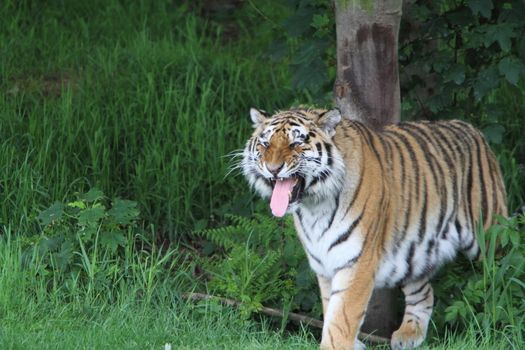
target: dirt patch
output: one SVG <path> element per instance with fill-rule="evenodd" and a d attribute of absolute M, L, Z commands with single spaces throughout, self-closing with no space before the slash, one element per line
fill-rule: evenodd
<path fill-rule="evenodd" d="M 59 98 L 63 92 L 68 89 L 75 89 L 78 85 L 78 79 L 71 74 L 67 73 L 55 73 L 53 74 L 48 74 L 40 76 L 23 75 L 9 79 L 7 94 L 9 95 L 28 94 L 39 94 L 47 98 Z"/>

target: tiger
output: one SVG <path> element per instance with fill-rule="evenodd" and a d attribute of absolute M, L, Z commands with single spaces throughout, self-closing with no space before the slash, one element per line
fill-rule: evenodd
<path fill-rule="evenodd" d="M 370 127 L 361 122 L 342 117 L 338 110 L 297 107 L 271 114 L 254 108 L 249 109 L 254 131 L 242 151 L 241 166 L 243 174 L 252 188 L 261 196 L 270 200 L 271 213 L 278 218 L 292 213 L 295 230 L 306 254 L 310 267 L 316 274 L 321 296 L 323 315 L 321 349 L 364 349 L 365 345 L 357 339 L 373 289 L 385 287 L 401 287 L 405 300 L 405 310 L 401 325 L 391 336 L 391 347 L 395 350 L 418 347 L 425 339 L 434 304 L 434 297 L 430 279 L 438 268 L 461 252 L 471 259 L 478 259 L 480 251 L 475 232 L 480 227 L 486 229 L 494 223 L 497 215 L 507 217 L 506 194 L 498 162 L 480 131 L 468 123 L 459 120 L 404 122 L 384 126 L 380 129 Z"/>

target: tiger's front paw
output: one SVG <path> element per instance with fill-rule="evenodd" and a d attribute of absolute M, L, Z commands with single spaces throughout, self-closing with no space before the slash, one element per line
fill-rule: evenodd
<path fill-rule="evenodd" d="M 391 348 L 394 350 L 410 349 L 418 347 L 424 340 L 426 336 L 426 330 L 422 330 L 415 321 L 408 323 L 403 323 L 399 329 L 393 333 L 391 340 Z"/>

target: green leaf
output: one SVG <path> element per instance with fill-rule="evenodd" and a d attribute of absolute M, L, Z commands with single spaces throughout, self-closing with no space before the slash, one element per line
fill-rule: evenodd
<path fill-rule="evenodd" d="M 292 80 L 292 84 L 294 88 L 299 90 L 307 88 L 313 91 L 318 91 L 323 84 L 327 83 L 328 77 L 326 66 L 324 62 L 319 58 L 313 61 L 308 65 L 301 64 L 299 65 L 292 65 L 293 73 Z"/>
<path fill-rule="evenodd" d="M 505 57 L 499 62 L 498 67 L 499 72 L 504 76 L 508 82 L 512 84 L 517 86 L 518 82 L 520 78 L 520 75 L 525 74 L 525 65 L 518 59 L 514 57 Z"/>
<path fill-rule="evenodd" d="M 93 202 L 104 198 L 104 196 L 103 192 L 95 188 L 92 188 L 86 193 L 80 196 L 81 200 L 83 200 L 87 202 Z"/>
<path fill-rule="evenodd" d="M 489 18 L 491 17 L 491 12 L 494 7 L 492 1 L 490 0 L 470 0 L 469 2 L 468 0 L 468 5 L 472 11 L 473 15 L 477 15 L 478 13 L 484 17 Z"/>
<path fill-rule="evenodd" d="M 445 309 L 445 315 L 446 313 L 445 320 L 447 322 L 451 322 L 457 319 L 458 314 L 458 310 L 457 307 L 453 306 L 450 306 Z"/>
<path fill-rule="evenodd" d="M 78 224 L 81 226 L 92 226 L 98 224 L 99 220 L 103 218 L 105 215 L 105 208 L 101 207 L 91 207 L 93 208 L 89 208 L 82 211 L 78 214 Z"/>
<path fill-rule="evenodd" d="M 114 200 L 112 208 L 107 213 L 114 219 L 115 223 L 123 225 L 127 225 L 131 223 L 139 217 L 140 212 L 135 201 L 126 200 L 118 198 Z"/>
<path fill-rule="evenodd" d="M 48 225 L 54 221 L 59 220 L 62 218 L 64 211 L 64 206 L 63 204 L 59 202 L 55 202 L 54 204 L 47 209 L 39 213 L 38 217 L 37 218 L 43 226 L 47 226 Z"/>
<path fill-rule="evenodd" d="M 489 141 L 490 142 L 494 144 L 501 144 L 503 139 L 503 136 L 505 132 L 505 128 L 501 125 L 497 124 L 493 124 L 488 126 L 483 129 L 483 132 L 486 137 Z"/>
<path fill-rule="evenodd" d="M 506 52 L 510 50 L 512 44 L 511 39 L 517 36 L 514 30 L 514 26 L 505 22 L 500 24 L 491 24 L 480 26 L 480 33 L 484 34 L 483 39 L 485 47 L 489 47 L 491 45 L 497 41 L 502 50 Z"/>
<path fill-rule="evenodd" d="M 70 202 L 67 204 L 67 206 L 72 208 L 85 209 L 86 207 L 86 203 L 83 201 L 78 200 L 80 201 L 76 201 Z"/>
<path fill-rule="evenodd" d="M 311 24 L 313 16 L 315 12 L 314 8 L 305 7 L 301 7 L 291 16 L 290 16 L 284 21 L 283 26 L 289 36 L 294 37 L 298 37 L 307 33 L 307 32 L 312 30 Z"/>
<path fill-rule="evenodd" d="M 495 66 L 490 66 L 489 68 L 485 69 L 480 72 L 475 80 L 473 85 L 475 98 L 479 101 L 482 98 L 490 91 L 498 86 L 500 81 L 498 71 Z"/>
<path fill-rule="evenodd" d="M 467 26 L 475 23 L 476 19 L 476 17 L 472 15 L 471 11 L 469 11 L 469 9 L 465 7 L 461 7 L 456 9 L 456 10 L 445 14 L 445 16 L 448 20 L 448 22 L 455 26 L 462 27 L 467 27 Z"/>
<path fill-rule="evenodd" d="M 518 247 L 520 243 L 520 233 L 516 231 L 513 230 L 509 232 L 509 236 L 510 240 L 512 243 L 514 247 Z"/>
<path fill-rule="evenodd" d="M 207 225 L 208 225 L 208 221 L 205 219 L 199 219 L 201 220 L 197 220 L 194 225 L 194 231 L 201 231 L 205 229 L 206 229 Z"/>
<path fill-rule="evenodd" d="M 459 64 L 455 64 L 448 68 L 450 69 L 445 71 L 443 76 L 444 82 L 447 82 L 452 81 L 458 85 L 462 84 L 464 82 L 465 78 L 465 67 Z"/>
<path fill-rule="evenodd" d="M 105 247 L 111 249 L 109 250 L 114 251 L 120 246 L 124 247 L 125 246 L 127 241 L 125 236 L 123 232 L 121 231 L 114 231 L 110 232 L 104 232 L 100 237 L 100 241 L 101 245 Z"/>
<path fill-rule="evenodd" d="M 313 17 L 311 24 L 311 26 L 318 30 L 328 26 L 330 24 L 330 20 L 328 16 L 329 15 L 325 13 L 323 14 L 315 14 Z"/>
<path fill-rule="evenodd" d="M 506 247 L 509 241 L 509 236 L 508 231 L 504 230 L 503 230 L 500 235 L 500 243 L 502 247 Z"/>

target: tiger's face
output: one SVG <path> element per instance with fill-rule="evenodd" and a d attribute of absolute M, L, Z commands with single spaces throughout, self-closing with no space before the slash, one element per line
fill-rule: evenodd
<path fill-rule="evenodd" d="M 338 111 L 295 109 L 278 113 L 271 116 L 263 112 L 252 108 L 250 113 L 255 131 L 247 143 L 243 153 L 242 168 L 244 174 L 250 183 L 263 198 L 271 197 L 270 205 L 274 215 L 282 216 L 287 212 L 293 212 L 301 202 L 318 201 L 324 197 L 331 196 L 341 190 L 344 174 L 344 167 L 342 158 L 332 139 L 335 134 L 335 128 L 342 118 Z"/>

